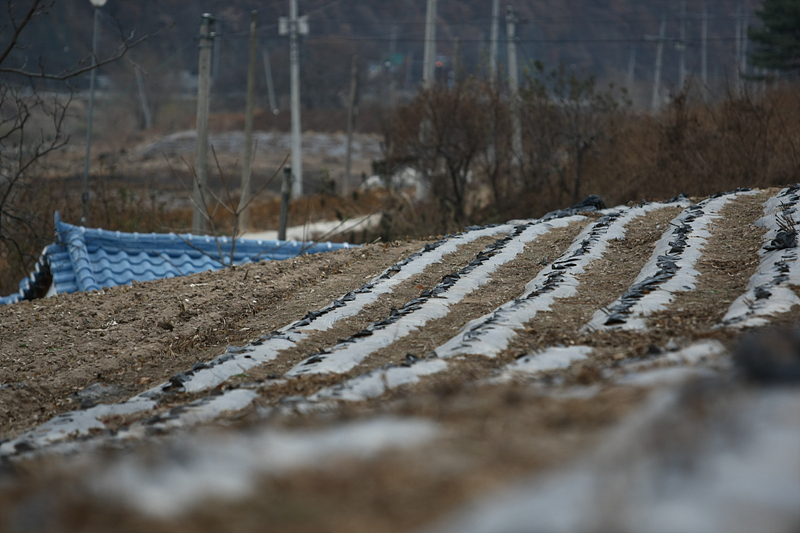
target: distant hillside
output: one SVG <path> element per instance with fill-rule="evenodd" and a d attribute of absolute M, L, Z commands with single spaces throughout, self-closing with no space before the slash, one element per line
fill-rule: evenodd
<path fill-rule="evenodd" d="M 401 62 L 391 70 L 398 89 L 414 87 L 421 77 L 426 2 L 422 0 L 385 1 L 299 0 L 301 12 L 309 15 L 311 31 L 302 48 L 304 92 L 303 97 L 305 107 L 341 107 L 347 89 L 351 54 L 357 53 L 363 58 L 365 90 L 381 95 L 389 81 L 380 67 L 393 51 Z M 625 83 L 632 46 L 636 46 L 636 80 L 648 85 L 652 77 L 656 43 L 642 40 L 645 35 L 657 35 L 661 13 L 668 14 L 667 37 L 679 37 L 679 1 L 571 0 L 564 2 L 526 2 L 515 0 L 501 3 L 516 6 L 520 21 L 518 28 L 520 63 L 539 58 L 549 65 L 564 61 L 609 81 Z M 142 64 L 152 77 L 196 69 L 196 47 L 193 42 L 203 11 L 218 17 L 219 49 L 217 90 L 226 93 L 243 91 L 249 14 L 255 9 L 259 10 L 261 43 L 269 48 L 278 97 L 288 94 L 287 39 L 277 36 L 277 17 L 288 15 L 288 0 L 267 3 L 250 0 L 205 1 L 153 0 L 111 0 L 103 10 L 107 15 L 101 42 L 107 51 L 113 44 L 117 19 L 126 32 L 151 33 L 160 30 L 146 45 L 131 53 L 131 58 Z M 62 68 L 84 56 L 90 48 L 92 19 L 89 2 L 56 2 L 49 14 L 22 36 L 25 47 L 14 54 L 13 61 L 30 63 L 41 55 L 52 68 Z M 487 58 L 492 4 L 489 0 L 439 0 L 438 47 L 447 71 L 455 37 L 460 38 L 462 61 L 467 71 L 474 71 Z M 708 3 L 709 20 L 709 75 L 715 81 L 732 75 L 734 48 L 736 0 L 712 0 Z M 688 1 L 687 66 L 690 71 L 699 72 L 701 0 Z M 668 87 L 678 81 L 676 45 L 665 47 L 663 79 Z M 115 68 L 103 69 L 107 74 L 133 79 L 129 64 L 122 62 Z M 743 5 L 753 23 L 760 2 L 748 0 Z M 501 23 L 500 61 L 505 63 L 506 51 L 504 19 Z"/>

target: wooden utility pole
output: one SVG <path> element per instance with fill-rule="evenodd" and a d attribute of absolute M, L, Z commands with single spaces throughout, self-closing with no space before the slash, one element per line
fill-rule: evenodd
<path fill-rule="evenodd" d="M 490 48 L 490 80 L 493 86 L 497 83 L 498 67 L 498 48 L 499 26 L 499 0 L 493 0 L 492 9 Z"/>
<path fill-rule="evenodd" d="M 249 205 L 252 194 L 251 178 L 252 172 L 253 148 L 253 126 L 255 102 L 255 81 L 258 50 L 257 25 L 258 19 L 257 11 L 253 10 L 251 14 L 249 52 L 248 76 L 247 81 L 247 95 L 245 115 L 245 125 L 241 183 L 241 194 L 239 208 L 238 230 L 244 231 L 248 229 L 250 221 Z"/>
<path fill-rule="evenodd" d="M 519 114 L 518 67 L 517 60 L 515 26 L 517 22 L 517 17 L 513 6 L 508 5 L 506 15 L 508 54 L 509 86 L 512 111 L 512 150 L 514 158 L 518 161 L 521 160 L 522 152 L 521 121 Z"/>
<path fill-rule="evenodd" d="M 660 107 L 660 86 L 662 63 L 663 49 L 665 40 L 666 24 L 666 12 L 662 16 L 659 35 L 658 37 L 649 36 L 645 36 L 645 40 L 654 40 L 658 42 L 656 57 L 651 105 L 651 110 L 653 114 L 657 113 Z"/>
<path fill-rule="evenodd" d="M 347 129 L 346 162 L 344 179 L 342 184 L 341 191 L 343 196 L 348 195 L 351 178 L 352 142 L 354 123 L 357 112 L 358 84 L 358 56 L 354 55 L 352 59 L 350 97 L 348 114 Z"/>
<path fill-rule="evenodd" d="M 433 86 L 435 79 L 436 33 L 437 0 L 427 0 L 425 40 L 423 71 L 423 83 L 425 88 L 429 88 Z"/>
<path fill-rule="evenodd" d="M 193 216 L 192 231 L 196 234 L 206 233 L 207 228 L 207 216 L 205 200 L 205 191 L 208 179 L 207 173 L 209 120 L 210 88 L 211 54 L 214 43 L 214 17 L 207 13 L 202 16 L 199 45 L 198 95 L 196 123 L 195 178 L 193 189 Z"/>

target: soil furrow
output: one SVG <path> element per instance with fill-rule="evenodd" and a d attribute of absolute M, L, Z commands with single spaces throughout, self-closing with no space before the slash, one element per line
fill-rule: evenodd
<path fill-rule="evenodd" d="M 501 266 L 492 276 L 492 280 L 458 303 L 451 306 L 448 316 L 427 323 L 424 330 L 419 330 L 372 355 L 368 362 L 363 363 L 351 373 L 356 375 L 390 363 L 398 364 L 404 361 L 407 353 L 418 358 L 425 357 L 453 336 L 468 322 L 486 314 L 498 306 L 521 295 L 524 291 L 525 287 L 544 267 L 562 254 L 572 243 L 574 238 L 586 225 L 592 223 L 590 219 L 572 224 L 566 228 L 556 228 L 526 246 L 524 251 L 511 263 Z"/>
<path fill-rule="evenodd" d="M 141 392 L 200 361 L 209 360 L 222 351 L 226 345 L 243 345 L 260 334 L 283 326 L 289 317 L 300 318 L 308 309 L 321 308 L 348 291 L 354 290 L 399 260 L 418 251 L 426 243 L 418 242 L 367 245 L 360 249 L 344 250 L 282 262 L 264 262 L 226 270 L 118 287 L 91 293 L 62 294 L 51 298 L 5 306 L 0 311 L 0 440 L 12 437 L 58 414 L 77 409 L 83 400 L 73 395 L 93 383 L 109 385 L 109 392 L 101 400 L 106 403 L 118 402 Z"/>

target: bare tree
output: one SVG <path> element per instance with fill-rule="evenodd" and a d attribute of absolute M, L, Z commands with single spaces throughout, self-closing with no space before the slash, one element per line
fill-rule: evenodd
<path fill-rule="evenodd" d="M 387 157 L 388 161 L 413 161 L 413 165 L 428 178 L 433 195 L 452 221 L 460 225 L 466 221 L 468 199 L 478 157 L 486 151 L 491 135 L 488 126 L 490 119 L 489 109 L 482 103 L 483 83 L 472 79 L 457 82 L 451 89 L 441 84 L 422 91 L 412 104 L 399 108 L 394 129 L 394 139 L 389 145 L 391 149 Z"/>
<path fill-rule="evenodd" d="M 53 3 L 42 0 L 19 2 L 7 0 L 4 21 L 0 27 L 0 253 L 4 255 L 13 254 L 18 258 L 18 266 L 23 272 L 29 268 L 42 245 L 42 224 L 29 209 L 29 205 L 23 200 L 29 192 L 32 174 L 44 157 L 68 143 L 68 137 L 65 131 L 65 121 L 74 94 L 68 82 L 75 77 L 119 59 L 132 47 L 143 41 L 147 36 L 137 37 L 132 33 L 125 34 L 120 26 L 120 43 L 109 55 L 92 61 L 92 55 L 88 54 L 70 67 L 56 71 L 48 70 L 45 59 L 40 57 L 35 65 L 29 65 L 27 59 L 16 65 L 14 52 L 24 50 L 25 32 L 47 15 Z M 59 91 L 51 90 L 59 84 Z"/>
<path fill-rule="evenodd" d="M 627 104 L 625 89 L 619 91 L 621 98 L 617 96 L 613 84 L 605 90 L 598 89 L 595 77 L 591 75 L 581 77 L 573 69 L 569 69 L 563 64 L 545 75 L 543 64 L 536 62 L 532 74 L 527 78 L 528 92 L 527 105 L 539 109 L 538 114 L 547 121 L 547 126 L 557 125 L 555 136 L 549 130 L 544 137 L 540 136 L 540 146 L 546 146 L 547 141 L 557 140 L 563 151 L 568 157 L 569 166 L 554 165 L 561 174 L 563 186 L 568 187 L 565 177 L 566 168 L 570 168 L 572 175 L 571 197 L 573 204 L 579 200 L 584 165 L 586 157 L 591 151 L 599 149 L 601 142 L 607 141 L 613 122 L 621 117 L 620 111 L 622 105 Z M 556 154 L 551 148 L 547 153 Z"/>

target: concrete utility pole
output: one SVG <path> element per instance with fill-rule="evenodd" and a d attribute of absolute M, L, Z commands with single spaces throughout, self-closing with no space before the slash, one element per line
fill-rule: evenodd
<path fill-rule="evenodd" d="M 277 106 L 275 94 L 269 54 L 268 50 L 265 47 L 262 51 L 262 55 L 265 71 L 266 80 L 268 92 L 269 103 L 271 111 L 275 115 L 279 114 L 279 110 Z"/>
<path fill-rule="evenodd" d="M 681 90 L 684 86 L 686 81 L 686 50 L 687 46 L 686 39 L 686 27 L 687 21 L 686 4 L 686 0 L 682 0 L 681 4 L 680 19 L 680 33 L 678 45 L 679 53 L 679 81 Z"/>
<path fill-rule="evenodd" d="M 632 89 L 635 77 L 636 56 L 637 50 L 637 46 L 633 45 L 630 50 L 628 69 L 627 76 L 627 88 L 629 92 L 629 95 Z"/>
<path fill-rule="evenodd" d="M 491 31 L 490 46 L 490 80 L 493 86 L 497 83 L 498 69 L 498 48 L 499 26 L 499 0 L 493 0 L 492 9 Z"/>
<path fill-rule="evenodd" d="M 509 82 L 509 86 L 512 109 L 512 146 L 513 156 L 519 161 L 522 155 L 522 147 L 521 124 L 519 113 L 518 68 L 516 50 L 516 43 L 515 26 L 517 22 L 517 17 L 513 6 L 508 5 L 506 17 L 507 31 Z"/>
<path fill-rule="evenodd" d="M 653 114 L 657 113 L 660 107 L 660 86 L 662 63 L 663 49 L 665 40 L 666 24 L 666 12 L 662 16 L 659 35 L 658 37 L 650 36 L 645 36 L 645 40 L 653 40 L 658 42 L 656 57 L 651 105 L 651 110 Z"/>
<path fill-rule="evenodd" d="M 423 64 L 423 83 L 425 88 L 429 88 L 433 86 L 435 79 L 436 36 L 437 0 L 427 0 L 426 26 L 425 35 L 424 61 Z"/>
<path fill-rule="evenodd" d="M 81 223 L 86 224 L 87 219 L 89 195 L 88 183 L 88 179 L 90 160 L 94 97 L 94 93 L 97 68 L 93 68 L 90 74 L 90 88 L 89 105 L 87 125 L 87 135 L 85 159 L 85 165 L 83 179 L 82 208 L 82 214 Z M 97 53 L 99 30 L 100 9 L 106 2 L 106 0 L 91 0 L 92 5 L 95 7 L 93 27 L 93 45 L 92 66 L 96 67 L 97 61 Z"/>
<path fill-rule="evenodd" d="M 358 56 L 354 55 L 352 59 L 350 97 L 348 114 L 347 129 L 346 162 L 344 179 L 342 184 L 341 191 L 343 196 L 349 195 L 349 187 L 351 179 L 352 141 L 355 117 L 357 113 L 358 83 Z"/>
<path fill-rule="evenodd" d="M 279 18 L 279 34 L 284 35 L 288 34 L 290 38 L 291 109 L 292 141 L 292 169 L 294 173 L 292 181 L 292 195 L 297 198 L 303 195 L 302 154 L 300 116 L 299 57 L 299 48 L 298 35 L 307 35 L 309 31 L 307 17 L 298 17 L 298 11 L 297 0 L 290 0 L 290 18 L 283 17 Z"/>
<path fill-rule="evenodd" d="M 248 229 L 250 221 L 249 203 L 252 196 L 252 187 L 251 183 L 253 150 L 253 127 L 255 100 L 255 86 L 256 66 L 258 51 L 257 25 L 258 19 L 257 11 L 253 10 L 251 14 L 247 90 L 247 95 L 245 115 L 245 135 L 242 159 L 241 193 L 239 209 L 238 231 L 244 231 Z"/>
<path fill-rule="evenodd" d="M 196 234 L 205 233 L 207 229 L 206 206 L 204 199 L 208 180 L 207 173 L 209 118 L 210 91 L 211 52 L 214 44 L 214 17 L 207 13 L 202 16 L 199 45 L 198 96 L 196 123 L 195 178 L 193 188 L 193 216 L 192 231 Z"/>
<path fill-rule="evenodd" d="M 220 74 L 221 39 L 215 38 L 213 46 L 211 78 L 216 79 Z M 222 29 L 222 21 L 215 21 L 215 37 L 220 37 L 222 34 L 221 27 Z"/>

